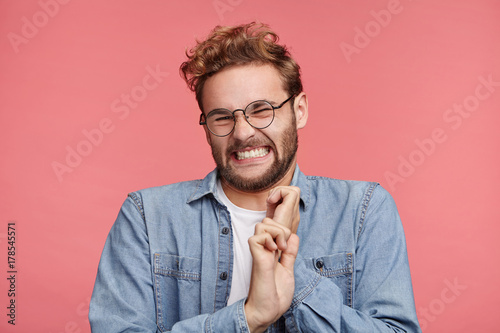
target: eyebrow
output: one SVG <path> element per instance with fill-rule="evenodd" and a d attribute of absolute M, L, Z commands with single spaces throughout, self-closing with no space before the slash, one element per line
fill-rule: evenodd
<path fill-rule="evenodd" d="M 217 108 L 213 109 L 207 112 L 207 116 L 210 113 L 218 111 L 228 111 L 232 112 L 232 111 L 226 108 Z"/>

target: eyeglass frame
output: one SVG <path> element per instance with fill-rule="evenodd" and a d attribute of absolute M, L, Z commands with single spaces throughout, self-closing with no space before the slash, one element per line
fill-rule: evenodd
<path fill-rule="evenodd" d="M 236 125 L 236 117 L 233 115 L 238 111 L 242 111 L 245 119 L 248 124 L 254 128 L 259 129 L 264 129 L 270 126 L 273 122 L 275 118 L 275 110 L 280 109 L 296 95 L 294 94 L 277 106 L 273 106 L 269 101 L 265 100 L 257 100 L 250 103 L 243 109 L 236 109 L 232 111 L 228 109 L 222 108 L 215 109 L 211 111 L 205 116 L 203 111 L 200 116 L 199 125 L 206 125 L 208 130 L 214 135 L 220 137 L 224 137 L 229 135 L 233 132 Z M 263 127 L 257 127 L 253 125 L 249 122 L 247 117 L 245 111 L 250 105 L 257 102 L 263 102 L 267 103 L 272 107 L 273 111 L 273 115 L 272 119 L 269 124 Z M 216 134 L 211 130 L 207 124 L 206 120 L 211 113 L 218 110 L 226 110 L 232 113 L 233 121 L 233 125 L 232 129 L 228 133 L 224 135 L 220 135 Z M 202 119 L 205 118 L 205 121 Z"/>

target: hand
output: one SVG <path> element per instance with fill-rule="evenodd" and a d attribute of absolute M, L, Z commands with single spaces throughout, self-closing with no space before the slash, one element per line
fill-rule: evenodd
<path fill-rule="evenodd" d="M 248 324 L 251 332 L 263 332 L 268 326 L 274 322 L 290 307 L 294 292 L 294 274 L 293 269 L 299 246 L 299 238 L 287 228 L 269 218 L 265 218 L 262 223 L 256 224 L 255 235 L 249 239 L 250 250 L 253 258 L 253 263 L 249 294 L 245 306 L 245 312 Z"/>
<path fill-rule="evenodd" d="M 266 216 L 268 217 L 289 229 L 295 234 L 297 231 L 300 219 L 299 205 L 300 201 L 300 188 L 293 186 L 278 186 L 270 191 L 267 200 L 267 212 Z"/>

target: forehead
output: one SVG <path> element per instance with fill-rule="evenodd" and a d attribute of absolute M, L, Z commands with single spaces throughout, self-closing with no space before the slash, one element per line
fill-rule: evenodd
<path fill-rule="evenodd" d="M 279 72 L 271 64 L 259 65 L 250 64 L 244 65 L 233 66 L 226 68 L 207 79 L 203 88 L 203 109 L 208 111 L 215 108 L 227 108 L 231 109 L 242 108 L 252 101 L 263 99 L 276 102 L 286 95 Z"/>

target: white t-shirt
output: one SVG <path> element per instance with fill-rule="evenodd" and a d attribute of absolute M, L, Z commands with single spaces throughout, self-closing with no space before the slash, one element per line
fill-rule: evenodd
<path fill-rule="evenodd" d="M 252 258 L 247 240 L 254 235 L 255 229 L 255 225 L 263 220 L 266 216 L 266 211 L 255 211 L 244 209 L 235 205 L 228 199 L 223 190 L 219 179 L 217 186 L 218 195 L 223 204 L 228 208 L 231 217 L 231 221 L 233 238 L 233 270 L 230 295 L 229 294 L 228 305 L 232 304 L 248 295 L 252 266 Z"/>

